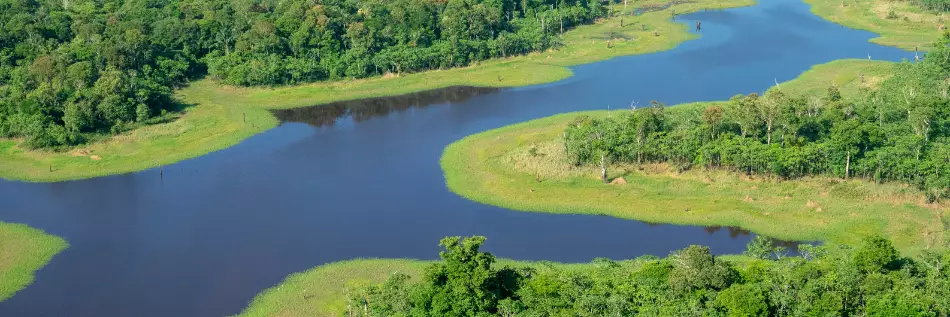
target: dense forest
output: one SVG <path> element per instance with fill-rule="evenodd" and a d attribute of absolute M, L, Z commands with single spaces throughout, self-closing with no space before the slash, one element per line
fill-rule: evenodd
<path fill-rule="evenodd" d="M 396 273 L 384 283 L 349 293 L 345 316 L 729 316 L 948 316 L 950 312 L 950 252 L 924 254 L 915 258 L 901 257 L 888 240 L 878 237 L 870 237 L 858 248 L 800 245 L 800 256 L 786 256 L 786 251 L 760 236 L 750 243 L 745 257 L 741 260 L 725 261 L 711 254 L 708 247 L 691 246 L 663 258 L 647 257 L 621 262 L 599 259 L 582 268 L 547 265 L 496 268 L 493 255 L 479 250 L 484 237 L 461 238 L 442 239 L 441 261 L 429 266 L 416 283 L 404 274 Z"/>
<path fill-rule="evenodd" d="M 606 167 L 612 163 L 664 162 L 683 170 L 696 166 L 726 168 L 750 174 L 763 174 L 783 178 L 823 175 L 845 178 L 857 177 L 878 181 L 894 180 L 916 185 L 925 190 L 931 201 L 950 196 L 950 85 L 950 51 L 949 38 L 943 40 L 920 63 L 905 62 L 896 66 L 891 76 L 852 99 L 843 99 L 837 87 L 829 87 L 825 96 L 795 96 L 784 93 L 778 85 L 762 95 L 735 96 L 727 103 L 704 108 L 667 109 L 658 103 L 602 119 L 578 118 L 564 132 L 564 142 L 569 159 L 576 165 L 590 164 L 602 166 L 602 176 L 606 182 Z"/>
<path fill-rule="evenodd" d="M 558 45 L 560 32 L 580 24 L 590 23 L 605 13 L 599 0 L 239 0 L 235 1 L 213 0 L 0 0 L 0 137 L 22 137 L 30 147 L 50 147 L 76 144 L 100 133 L 119 132 L 157 117 L 175 106 L 170 96 L 173 88 L 187 80 L 208 74 L 224 83 L 239 85 L 275 85 L 359 77 L 461 66 L 480 60 L 544 50 Z"/>

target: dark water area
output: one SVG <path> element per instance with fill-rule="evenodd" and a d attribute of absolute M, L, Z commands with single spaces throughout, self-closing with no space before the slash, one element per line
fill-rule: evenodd
<path fill-rule="evenodd" d="M 499 92 L 502 88 L 458 86 L 449 87 L 395 96 L 380 97 L 338 102 L 308 107 L 277 110 L 271 112 L 283 123 L 305 123 L 315 127 L 334 126 L 340 119 L 348 119 L 356 123 L 364 122 L 373 118 L 386 116 L 393 112 L 401 112 L 416 108 L 423 108 L 435 105 L 440 105 L 462 103 L 475 96 Z"/>
<path fill-rule="evenodd" d="M 677 20 L 690 26 L 702 20 L 702 37 L 661 53 L 623 57 L 573 68 L 575 76 L 557 83 L 510 89 L 463 88 L 275 112 L 284 123 L 234 147 L 165 167 L 162 179 L 157 169 L 94 179 L 46 184 L 0 181 L 0 221 L 24 223 L 68 239 L 70 247 L 37 273 L 35 283 L 0 304 L 0 316 L 219 316 L 239 313 L 257 293 L 280 282 L 289 274 L 329 262 L 362 257 L 435 259 L 440 237 L 457 235 L 486 235 L 485 249 L 500 257 L 527 260 L 586 262 L 598 257 L 625 259 L 647 254 L 661 256 L 691 244 L 709 245 L 715 253 L 739 253 L 753 235 L 741 230 L 651 224 L 602 216 L 518 212 L 468 201 L 448 191 L 438 161 L 446 145 L 473 133 L 567 111 L 626 108 L 634 102 L 645 104 L 654 99 L 668 104 L 726 99 L 735 94 L 764 91 L 775 82 L 794 78 L 811 66 L 843 58 L 871 58 L 892 61 L 913 57 L 913 53 L 867 43 L 874 34 L 845 28 L 816 17 L 799 0 L 766 0 L 756 7 L 678 15 Z"/>

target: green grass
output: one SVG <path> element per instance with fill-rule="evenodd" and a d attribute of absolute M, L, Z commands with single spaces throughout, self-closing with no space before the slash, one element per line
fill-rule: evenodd
<path fill-rule="evenodd" d="M 68 245 L 62 238 L 46 234 L 42 231 L 20 224 L 13 224 L 0 222 L 0 301 L 7 299 L 20 290 L 32 283 L 34 272 L 49 262 L 54 255 L 64 250 Z"/>
<path fill-rule="evenodd" d="M 448 146 L 440 161 L 450 190 L 473 201 L 524 211 L 605 215 L 659 223 L 717 226 L 736 226 L 769 236 L 790 240 L 820 240 L 851 244 L 872 233 L 881 233 L 892 239 L 897 247 L 910 254 L 929 248 L 946 247 L 946 226 L 950 216 L 945 205 L 928 205 L 917 190 L 898 184 L 876 184 L 859 180 L 843 181 L 826 178 L 812 178 L 780 182 L 768 179 L 751 179 L 726 171 L 698 169 L 684 173 L 673 172 L 662 165 L 632 166 L 614 166 L 608 171 L 611 178 L 624 177 L 627 185 L 606 185 L 600 182 L 598 169 L 591 167 L 573 168 L 566 160 L 559 138 L 567 124 L 578 115 L 607 116 L 606 110 L 563 114 L 513 125 L 469 136 Z M 822 90 L 815 82 L 844 79 L 842 90 L 846 95 L 855 92 L 858 84 L 838 72 L 843 69 L 862 69 L 861 61 L 851 60 L 815 67 L 796 80 L 780 85 L 787 92 Z M 710 103 L 675 106 L 671 111 L 682 111 Z M 872 64 L 874 72 L 886 70 L 886 64 Z"/>
<path fill-rule="evenodd" d="M 940 34 L 939 25 L 950 25 L 950 16 L 924 11 L 909 1 L 861 0 L 844 0 L 845 6 L 841 7 L 842 1 L 838 0 L 803 0 L 812 6 L 811 11 L 815 14 L 836 23 L 852 28 L 866 30 L 881 35 L 870 42 L 883 45 L 894 46 L 909 50 L 913 50 L 916 46 L 922 50 L 927 50 Z M 892 10 L 897 17 L 887 18 Z"/>
<path fill-rule="evenodd" d="M 296 316 L 340 316 L 345 309 L 346 301 L 345 294 L 346 290 L 358 289 L 367 286 L 381 283 L 394 273 L 399 272 L 418 278 L 425 266 L 432 262 L 415 260 L 399 259 L 384 260 L 380 259 L 362 259 L 338 262 L 316 267 L 307 271 L 293 274 L 280 284 L 264 291 L 255 297 L 249 306 L 239 316 L 281 316 L 285 317 Z"/>
<path fill-rule="evenodd" d="M 808 70 L 795 79 L 780 84 L 780 88 L 792 94 L 820 97 L 825 96 L 829 87 L 833 85 L 837 86 L 843 97 L 847 98 L 856 97 L 862 88 L 873 88 L 891 74 L 895 63 L 882 61 L 871 61 L 856 59 L 844 59 L 813 66 Z M 863 81 L 861 81 L 861 75 L 865 76 Z"/>
<path fill-rule="evenodd" d="M 176 99 L 193 106 L 186 109 L 177 120 L 145 127 L 65 152 L 26 150 L 12 140 L 0 140 L 0 178 L 34 182 L 50 182 L 86 178 L 131 172 L 173 163 L 232 146 L 253 135 L 274 127 L 278 122 L 266 109 L 301 107 L 336 101 L 401 94 L 456 85 L 487 86 L 522 86 L 556 81 L 572 76 L 571 71 L 566 67 L 625 55 L 650 53 L 669 49 L 697 36 L 688 32 L 688 26 L 670 21 L 669 10 L 652 12 L 636 17 L 627 17 L 623 29 L 616 17 L 566 32 L 563 36 L 565 45 L 559 49 L 523 56 L 487 61 L 469 67 L 365 79 L 328 82 L 276 88 L 241 88 L 220 85 L 209 79 L 198 81 L 176 92 Z M 755 0 L 700 0 L 672 7 L 679 14 L 710 8 L 726 8 L 753 5 Z M 650 0 L 641 4 L 658 4 L 666 1 Z M 614 38 L 611 49 L 606 47 L 607 38 Z"/>

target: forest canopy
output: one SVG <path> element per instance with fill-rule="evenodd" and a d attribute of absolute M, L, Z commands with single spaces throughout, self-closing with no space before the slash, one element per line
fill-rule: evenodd
<path fill-rule="evenodd" d="M 665 258 L 647 257 L 621 262 L 599 259 L 588 265 L 568 267 L 542 264 L 524 267 L 496 267 L 495 256 L 479 250 L 485 237 L 442 239 L 441 261 L 430 265 L 416 281 L 398 271 L 385 283 L 350 292 L 344 316 L 716 316 L 947 316 L 950 312 L 950 253 L 927 252 L 917 257 L 904 257 L 883 237 L 869 237 L 859 247 L 800 245 L 798 256 L 787 256 L 786 250 L 760 235 L 750 243 L 743 259 L 727 261 L 713 255 L 708 247 L 694 245 L 675 252 Z"/>
<path fill-rule="evenodd" d="M 831 85 L 824 96 L 790 95 L 775 87 L 762 95 L 756 94 L 734 96 L 729 102 L 702 109 L 667 109 L 659 102 L 606 119 L 578 118 L 566 129 L 564 141 L 569 159 L 576 165 L 600 165 L 605 172 L 610 163 L 633 163 L 662 162 L 684 170 L 697 166 L 729 169 L 749 174 L 763 174 L 787 179 L 819 175 L 844 178 L 858 177 L 876 181 L 900 181 L 923 188 L 930 200 L 950 197 L 950 59 L 949 39 L 944 39 L 920 62 L 898 63 L 890 77 L 850 99 L 842 97 L 837 87 Z"/>
<path fill-rule="evenodd" d="M 78 144 L 100 133 L 115 133 L 155 119 L 176 106 L 170 95 L 173 88 L 187 80 L 208 74 L 229 85 L 280 85 L 464 66 L 476 61 L 549 49 L 559 44 L 558 34 L 575 26 L 590 23 L 605 13 L 599 0 L 249 0 L 91 0 L 0 0 L 0 137 L 24 138 L 28 147 L 49 147 Z"/>

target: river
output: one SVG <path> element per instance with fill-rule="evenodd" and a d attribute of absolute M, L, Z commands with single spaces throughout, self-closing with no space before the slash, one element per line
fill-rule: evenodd
<path fill-rule="evenodd" d="M 677 17 L 684 24 L 702 21 L 702 37 L 665 52 L 625 57 L 574 67 L 575 76 L 556 83 L 509 89 L 455 88 L 433 92 L 275 112 L 283 123 L 234 147 L 165 167 L 161 178 L 157 169 L 85 180 L 45 184 L 0 181 L 0 221 L 24 223 L 63 237 L 71 246 L 38 272 L 34 283 L 0 304 L 0 316 L 219 316 L 239 313 L 257 293 L 278 283 L 289 274 L 329 262 L 362 257 L 434 259 L 437 255 L 439 238 L 456 235 L 487 235 L 485 249 L 502 258 L 583 262 L 599 257 L 622 259 L 648 254 L 662 256 L 691 244 L 709 245 L 715 253 L 740 253 L 752 235 L 740 230 L 652 224 L 601 216 L 517 212 L 467 201 L 448 191 L 438 161 L 445 146 L 469 134 L 567 111 L 625 108 L 636 101 L 643 105 L 654 99 L 669 104 L 696 101 L 724 100 L 736 94 L 762 91 L 777 82 L 793 79 L 810 66 L 842 58 L 911 59 L 914 54 L 866 42 L 875 34 L 849 29 L 815 17 L 800 0 L 766 0 L 756 7 L 696 13 Z"/>

